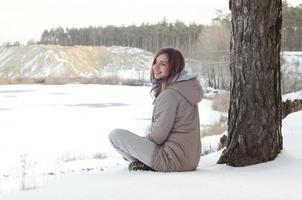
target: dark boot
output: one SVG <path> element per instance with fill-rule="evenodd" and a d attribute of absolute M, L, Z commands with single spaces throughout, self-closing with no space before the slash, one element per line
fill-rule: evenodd
<path fill-rule="evenodd" d="M 134 161 L 130 163 L 128 167 L 129 171 L 139 171 L 137 170 L 144 171 L 156 171 L 150 167 L 146 165 L 140 161 L 136 160 L 138 161 Z"/>

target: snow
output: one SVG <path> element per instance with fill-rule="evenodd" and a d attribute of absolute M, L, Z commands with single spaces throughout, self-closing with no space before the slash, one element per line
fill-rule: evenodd
<path fill-rule="evenodd" d="M 0 146 L 0 200 L 33 200 L 38 199 L 51 200 L 55 199 L 66 200 L 90 199 L 88 200 L 115 199 L 209 199 L 215 200 L 222 199 L 263 199 L 267 200 L 284 199 L 301 200 L 300 189 L 302 182 L 302 160 L 301 129 L 302 111 L 290 114 L 283 121 L 282 129 L 284 140 L 284 149 L 274 161 L 246 167 L 236 168 L 225 165 L 216 165 L 216 163 L 222 151 L 202 156 L 197 170 L 192 172 L 173 173 L 145 172 L 128 172 L 127 163 L 113 149 L 107 140 L 108 132 L 114 128 L 124 128 L 141 135 L 150 122 L 152 107 L 152 99 L 149 94 L 150 87 L 109 86 L 103 85 L 65 85 L 61 86 L 29 85 L 9 85 L 0 87 L 0 131 L 1 135 Z M 32 177 L 28 181 L 39 188 L 27 191 L 18 191 L 20 181 L 18 177 L 20 173 L 20 153 L 27 153 L 28 161 L 31 167 L 29 173 Z M 212 118 L 219 120 L 218 113 L 210 109 L 211 101 L 205 98 L 200 104 L 201 126 L 214 123 Z M 203 140 L 203 145 L 219 140 L 219 136 L 213 136 Z M 101 154 L 102 159 L 96 159 L 93 155 L 97 153 Z M 35 180 L 36 175 L 43 178 Z M 7 173 L 10 177 L 3 177 Z"/>
<path fill-rule="evenodd" d="M 298 91 L 298 92 L 291 93 L 283 95 L 282 97 L 282 101 L 284 101 L 288 100 L 292 101 L 296 99 L 302 99 L 302 91 Z"/>
<path fill-rule="evenodd" d="M 217 122 L 220 120 L 222 114 L 219 112 L 212 109 L 212 104 L 213 104 L 211 100 L 207 99 L 204 99 L 200 102 L 199 107 L 199 111 L 201 123 L 201 126 L 204 127 L 208 126 Z"/>
<path fill-rule="evenodd" d="M 73 159 L 85 159 L 82 163 L 84 166 L 87 159 L 92 159 L 94 154 L 104 154 L 108 159 L 96 159 L 94 166 L 109 167 L 118 163 L 123 163 L 118 154 L 112 149 L 107 137 L 109 132 L 115 128 L 124 128 L 140 135 L 144 135 L 151 119 L 152 105 L 152 99 L 150 95 L 150 87 L 109 86 L 105 85 L 5 85 L 0 86 L 0 133 L 5 133 L 0 142 L 0 157 L 2 161 L 0 167 L 0 190 L 15 190 L 19 187 L 18 180 L 15 180 L 15 186 L 9 187 L 5 186 L 10 179 L 19 179 L 20 169 L 20 156 L 25 153 L 31 165 L 31 169 L 40 176 L 54 171 L 56 174 L 67 173 L 71 171 L 64 161 Z M 201 127 L 207 126 L 220 120 L 219 112 L 211 110 L 211 101 L 204 99 L 200 104 Z M 35 178 L 35 182 L 40 185 L 40 178 Z M 2 175 L 10 177 L 1 180 Z M 72 171 L 81 171 L 81 169 L 75 169 Z M 72 161 L 67 164 L 73 165 Z"/>
<path fill-rule="evenodd" d="M 73 47 L 65 47 L 49 45 L 38 45 L 34 46 L 6 47 L 0 47 L 0 78 L 14 78 L 23 77 L 32 78 L 50 77 L 83 76 L 106 77 L 106 70 L 114 70 L 115 74 L 119 72 L 120 78 L 125 78 L 149 80 L 149 70 L 153 57 L 153 53 L 137 48 L 116 46 L 108 47 L 93 47 L 94 50 L 88 47 L 77 46 Z M 98 55 L 97 52 L 101 52 Z"/>
<path fill-rule="evenodd" d="M 227 134 L 226 130 L 225 132 L 219 135 L 218 135 L 209 136 L 202 138 L 201 143 L 202 141 L 202 151 L 201 155 L 204 155 L 212 152 L 216 152 L 219 149 L 220 139 L 223 135 L 227 135 Z"/>
<path fill-rule="evenodd" d="M 283 73 L 302 73 L 302 51 L 285 51 L 281 54 L 285 62 L 284 63 L 281 67 Z"/>

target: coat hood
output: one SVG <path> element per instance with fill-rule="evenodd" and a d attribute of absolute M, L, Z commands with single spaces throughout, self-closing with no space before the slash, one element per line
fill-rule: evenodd
<path fill-rule="evenodd" d="M 186 71 L 182 71 L 178 79 L 171 85 L 166 89 L 171 89 L 175 90 L 188 100 L 192 105 L 197 104 L 200 102 L 203 97 L 203 91 L 199 81 L 197 79 L 197 75 L 195 74 L 190 74 Z"/>

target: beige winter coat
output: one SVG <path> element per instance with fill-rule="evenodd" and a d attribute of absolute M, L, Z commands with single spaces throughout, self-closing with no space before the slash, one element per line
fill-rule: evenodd
<path fill-rule="evenodd" d="M 152 120 L 151 133 L 146 137 L 158 145 L 157 146 L 152 157 L 152 168 L 158 171 L 168 172 L 175 171 L 188 171 L 195 170 L 199 162 L 201 151 L 200 132 L 200 128 L 198 108 L 198 104 L 201 100 L 203 96 L 203 92 L 199 82 L 196 78 L 188 80 L 181 80 L 181 79 L 174 83 L 159 94 L 155 101 Z"/>

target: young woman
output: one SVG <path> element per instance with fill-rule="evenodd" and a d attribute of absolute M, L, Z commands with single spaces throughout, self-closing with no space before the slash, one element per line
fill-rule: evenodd
<path fill-rule="evenodd" d="M 151 69 L 150 78 L 153 86 L 152 91 L 155 98 L 150 133 L 145 137 L 141 137 L 123 129 L 115 129 L 110 133 L 109 138 L 114 148 L 126 159 L 130 161 L 129 170 L 148 170 L 165 172 L 180 171 L 188 171 L 195 170 L 199 162 L 201 150 L 200 135 L 200 128 L 198 108 L 198 104 L 201 100 L 203 96 L 203 92 L 196 75 L 189 75 L 184 69 L 185 63 L 184 58 L 180 51 L 172 48 L 163 48 L 155 56 Z"/>

